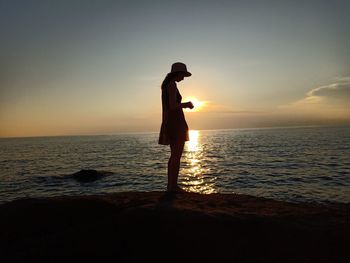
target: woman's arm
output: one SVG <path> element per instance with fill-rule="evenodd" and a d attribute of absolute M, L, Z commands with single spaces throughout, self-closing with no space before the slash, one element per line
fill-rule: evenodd
<path fill-rule="evenodd" d="M 180 109 L 184 108 L 188 108 L 192 109 L 194 107 L 192 103 L 193 102 L 178 103 L 176 100 L 177 91 L 175 83 L 171 83 L 173 82 L 169 83 L 169 88 L 168 86 L 169 92 L 169 104 L 170 110 Z"/>

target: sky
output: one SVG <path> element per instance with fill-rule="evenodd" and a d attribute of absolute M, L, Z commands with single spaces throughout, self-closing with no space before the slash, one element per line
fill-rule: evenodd
<path fill-rule="evenodd" d="M 349 54 L 350 38 L 350 1 L 290 1 L 278 0 L 254 1 L 250 0 L 210 1 L 131 1 L 83 0 L 38 1 L 0 0 L 0 137 L 112 134 L 122 132 L 136 132 L 159 131 L 161 119 L 161 83 L 174 62 L 183 62 L 193 75 L 177 84 L 184 101 L 190 98 L 195 101 L 196 110 L 184 112 L 190 129 L 215 129 L 318 125 L 350 125 L 350 58 Z"/>

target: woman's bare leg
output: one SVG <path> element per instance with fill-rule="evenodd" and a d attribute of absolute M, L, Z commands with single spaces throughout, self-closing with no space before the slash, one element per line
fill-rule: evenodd
<path fill-rule="evenodd" d="M 185 141 L 175 141 L 170 143 L 171 153 L 168 164 L 168 188 L 167 186 L 168 191 L 174 191 L 178 190 L 178 186 L 177 183 L 180 165 L 180 161 L 183 151 Z"/>

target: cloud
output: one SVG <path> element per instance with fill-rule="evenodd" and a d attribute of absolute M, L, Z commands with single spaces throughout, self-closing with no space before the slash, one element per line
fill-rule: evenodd
<path fill-rule="evenodd" d="M 341 78 L 343 79 L 338 79 L 338 82 L 323 86 L 313 89 L 307 93 L 307 97 L 315 97 L 313 96 L 319 97 L 323 97 L 341 99 L 346 99 L 350 100 L 350 78 Z"/>
<path fill-rule="evenodd" d="M 297 115 L 311 116 L 320 118 L 335 119 L 349 119 L 350 113 L 350 77 L 343 77 L 341 78 L 336 78 L 334 82 L 330 84 L 314 88 L 307 92 L 303 98 L 290 104 L 286 105 L 280 106 L 281 113 L 287 113 Z"/>
<path fill-rule="evenodd" d="M 274 109 L 262 111 L 253 111 L 242 108 L 238 105 L 230 105 L 218 104 L 207 100 L 204 108 L 200 111 L 193 114 L 187 114 L 186 117 L 191 128 L 196 129 L 230 128 L 263 127 L 290 126 L 330 125 L 350 125 L 350 77 L 335 78 L 330 84 L 312 88 L 307 92 L 304 95 L 301 99 Z"/>

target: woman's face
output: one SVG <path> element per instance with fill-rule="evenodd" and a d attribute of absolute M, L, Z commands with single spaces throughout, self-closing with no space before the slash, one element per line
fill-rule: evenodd
<path fill-rule="evenodd" d="M 182 81 L 184 78 L 184 74 L 180 73 L 175 77 L 175 81 L 178 82 Z"/>

